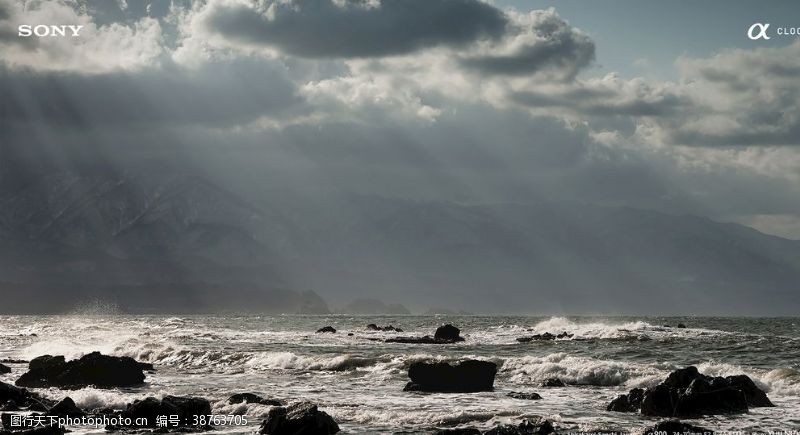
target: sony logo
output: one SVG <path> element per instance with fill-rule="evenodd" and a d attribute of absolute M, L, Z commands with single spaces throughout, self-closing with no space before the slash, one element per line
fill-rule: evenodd
<path fill-rule="evenodd" d="M 25 24 L 18 27 L 18 36 L 25 37 L 37 36 L 40 37 L 50 36 L 54 37 L 59 36 L 63 37 L 69 35 L 73 37 L 77 37 L 84 26 L 82 25 L 36 25 L 34 26 Z"/>

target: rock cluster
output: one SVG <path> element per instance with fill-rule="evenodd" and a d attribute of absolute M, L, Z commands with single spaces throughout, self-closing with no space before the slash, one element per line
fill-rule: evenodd
<path fill-rule="evenodd" d="M 616 398 L 607 406 L 607 410 L 622 412 L 640 412 L 644 415 L 667 417 L 690 417 L 704 415 L 726 414 L 747 412 L 750 407 L 769 407 L 774 406 L 763 391 L 759 389 L 751 379 L 744 375 L 721 377 L 713 377 L 700 374 L 695 366 L 673 371 L 662 383 L 646 390 L 638 388 Z"/>
<path fill-rule="evenodd" d="M 464 338 L 460 336 L 460 330 L 452 325 L 449 324 L 438 327 L 433 337 L 427 335 L 422 337 L 396 337 L 385 340 L 388 343 L 426 344 L 449 344 L 464 341 Z"/>
<path fill-rule="evenodd" d="M 17 386 L 39 388 L 54 387 L 75 389 L 90 386 L 102 388 L 128 387 L 143 384 L 145 377 L 143 370 L 143 365 L 129 357 L 118 357 L 102 355 L 98 351 L 83 356 L 79 360 L 65 361 L 64 356 L 53 356 L 47 355 L 36 358 L 29 363 L 29 371 L 25 373 L 15 382 Z"/>

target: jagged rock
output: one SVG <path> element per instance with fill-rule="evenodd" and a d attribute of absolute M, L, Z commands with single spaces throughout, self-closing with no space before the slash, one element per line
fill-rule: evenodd
<path fill-rule="evenodd" d="M 548 388 L 565 387 L 566 385 L 564 382 L 557 378 L 549 378 L 545 380 L 539 385 L 542 387 Z"/>
<path fill-rule="evenodd" d="M 620 395 L 611 402 L 607 407 L 607 411 L 624 412 L 637 412 L 641 407 L 641 403 L 644 396 L 644 389 L 638 388 L 634 388 L 627 394 Z"/>
<path fill-rule="evenodd" d="M 194 416 L 211 415 L 211 406 L 209 401 L 202 398 L 170 396 L 165 396 L 161 401 L 153 397 L 148 397 L 142 400 L 137 400 L 127 406 L 125 410 L 120 413 L 121 417 L 125 418 L 129 418 L 133 421 L 140 419 L 146 419 L 146 427 L 155 427 L 158 416 L 178 416 L 179 420 L 178 428 L 193 427 L 194 420 Z M 126 429 L 123 427 L 110 427 L 109 430 Z"/>
<path fill-rule="evenodd" d="M 491 362 L 472 360 L 467 360 L 455 365 L 442 362 L 438 363 L 417 362 L 410 365 L 408 375 L 411 380 L 405 387 L 403 391 L 450 392 L 468 392 L 491 391 L 497 370 L 497 365 Z"/>
<path fill-rule="evenodd" d="M 282 435 L 321 435 L 334 434 L 340 431 L 338 424 L 327 413 L 318 410 L 317 405 L 309 402 L 301 402 L 285 407 L 276 407 L 271 409 L 262 424 L 259 430 L 259 434 Z"/>
<path fill-rule="evenodd" d="M 644 430 L 644 435 L 660 435 L 664 434 L 669 435 L 713 435 L 713 431 L 701 427 L 695 426 L 675 420 L 667 420 L 656 423 L 653 427 L 649 427 Z"/>
<path fill-rule="evenodd" d="M 544 419 L 540 419 L 536 422 L 526 419 L 516 426 L 510 424 L 498 426 L 485 432 L 484 435 L 547 435 L 555 433 L 555 429 L 549 421 Z"/>
<path fill-rule="evenodd" d="M 32 361 L 28 371 L 15 382 L 18 386 L 42 388 L 47 387 L 70 388 L 83 388 L 91 385 L 100 388 L 125 387 L 139 385 L 144 382 L 145 376 L 139 363 L 129 357 L 118 357 L 102 355 L 98 352 L 93 352 L 78 359 L 63 363 L 63 357 L 54 357 L 43 359 L 38 358 Z"/>
<path fill-rule="evenodd" d="M 450 324 L 446 324 L 437 328 L 434 335 L 434 340 L 452 341 L 450 342 L 464 341 L 464 338 L 460 337 L 460 329 Z"/>
<path fill-rule="evenodd" d="M 712 377 L 700 374 L 695 367 L 690 366 L 673 372 L 661 383 L 644 391 L 637 389 L 631 390 L 629 394 L 617 397 L 606 408 L 611 411 L 630 412 L 640 411 L 643 415 L 669 417 L 690 417 L 702 415 L 741 413 L 747 412 L 749 407 L 761 407 L 774 406 L 764 392 L 760 390 L 750 378 L 744 375 L 724 377 Z"/>
<path fill-rule="evenodd" d="M 316 333 L 336 333 L 336 329 L 331 326 L 326 326 L 322 328 L 321 328 L 316 331 Z"/>
<path fill-rule="evenodd" d="M 46 411 L 54 402 L 51 401 L 25 389 L 17 387 L 13 385 L 0 382 L 0 403 L 11 408 L 26 408 L 31 411 Z"/>
<path fill-rule="evenodd" d="M 240 393 L 232 395 L 228 400 L 228 403 L 233 404 L 247 403 L 258 404 L 273 406 L 284 406 L 283 402 L 273 399 L 268 399 L 252 393 Z"/>
<path fill-rule="evenodd" d="M 70 397 L 66 397 L 51 408 L 47 413 L 47 415 L 57 416 L 80 417 L 86 415 L 84 411 L 77 407 L 75 403 Z"/>
<path fill-rule="evenodd" d="M 537 393 L 533 392 L 510 392 L 506 395 L 509 397 L 522 400 L 539 400 L 543 398 Z"/>
<path fill-rule="evenodd" d="M 393 327 L 393 325 L 383 326 L 379 326 L 373 323 L 372 324 L 368 324 L 366 328 L 369 330 L 374 331 L 387 331 L 402 332 L 404 331 L 400 328 Z"/>

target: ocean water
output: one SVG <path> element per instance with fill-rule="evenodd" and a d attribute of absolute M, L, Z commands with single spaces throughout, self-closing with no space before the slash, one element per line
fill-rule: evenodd
<path fill-rule="evenodd" d="M 221 432 L 252 433 L 270 408 L 265 405 L 228 405 L 226 399 L 236 392 L 252 392 L 292 402 L 303 399 L 315 402 L 338 421 L 344 433 L 430 433 L 433 429 L 466 426 L 486 428 L 532 416 L 545 416 L 563 431 L 623 430 L 636 432 L 657 420 L 642 416 L 604 411 L 608 401 L 632 388 L 656 384 L 674 369 L 693 364 L 708 375 L 749 374 L 777 406 L 753 409 L 747 414 L 686 420 L 715 430 L 780 431 L 800 429 L 800 318 L 719 318 L 442 316 L 184 316 L 75 315 L 71 316 L 0 316 L 0 359 L 30 359 L 43 354 L 64 355 L 70 359 L 95 350 L 114 355 L 124 355 L 155 364 L 157 370 L 143 387 L 123 390 L 84 389 L 75 391 L 39 390 L 55 400 L 70 395 L 82 408 L 122 407 L 135 399 L 169 394 L 202 396 L 211 400 L 214 414 L 244 414 L 251 424 L 245 427 L 226 426 Z M 457 361 L 469 358 L 493 361 L 500 365 L 493 392 L 466 394 L 429 394 L 403 392 L 409 364 L 416 361 Z M 421 345 L 391 344 L 376 340 L 398 335 L 426 335 L 445 322 L 460 327 L 466 342 L 450 345 Z M 518 343 L 515 338 L 536 333 L 574 333 L 574 338 L 545 342 Z M 535 391 L 544 398 L 535 402 L 506 397 L 509 391 Z M 403 333 L 366 331 L 367 323 L 390 324 L 404 329 Z M 554 376 L 574 385 L 563 388 L 539 388 L 538 383 Z M 11 383 L 26 370 L 26 364 L 7 364 L 14 370 L 0 379 Z M 316 334 L 315 330 L 328 324 L 337 328 L 337 334 Z M 97 433 L 88 428 L 74 428 L 77 433 Z M 685 322 L 687 329 L 665 327 Z"/>

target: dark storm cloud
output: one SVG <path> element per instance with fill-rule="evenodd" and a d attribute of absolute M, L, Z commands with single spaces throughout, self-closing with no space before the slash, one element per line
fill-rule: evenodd
<path fill-rule="evenodd" d="M 628 116 L 635 117 L 659 117 L 672 115 L 684 110 L 692 109 L 692 102 L 677 95 L 667 94 L 655 99 L 626 98 L 607 89 L 575 88 L 562 93 L 548 93 L 531 91 L 519 91 L 510 95 L 511 100 L 525 107 L 534 108 L 558 108 L 582 115 L 596 117 Z"/>
<path fill-rule="evenodd" d="M 273 2 L 265 14 L 247 6 L 217 5 L 210 10 L 207 24 L 212 30 L 228 38 L 275 47 L 287 54 L 304 57 L 376 57 L 409 53 L 420 49 L 438 46 L 462 46 L 483 38 L 500 38 L 508 25 L 507 17 L 497 8 L 477 0 L 382 0 L 378 6 L 364 1 L 335 2 L 324 0 L 296 0 L 291 2 Z"/>
<path fill-rule="evenodd" d="M 280 117 L 299 113 L 302 100 L 295 92 L 294 84 L 290 82 L 283 71 L 264 62 L 244 60 L 230 63 L 205 65 L 201 70 L 188 70 L 176 67 L 170 70 L 151 70 L 134 73 L 119 72 L 90 75 L 68 72 L 38 72 L 27 69 L 10 69 L 0 66 L 0 118 L 7 122 L 15 121 L 23 123 L 75 127 L 154 124 L 203 124 L 209 126 L 227 126 L 244 124 L 263 116 Z"/>
<path fill-rule="evenodd" d="M 543 13 L 533 25 L 533 31 L 537 39 L 523 45 L 510 54 L 498 55 L 487 55 L 468 58 L 462 60 L 463 66 L 489 74 L 512 75 L 523 75 L 536 73 L 545 69 L 552 69 L 559 70 L 566 79 L 572 79 L 579 71 L 592 63 L 595 58 L 595 44 L 588 36 L 577 31 L 554 13 Z"/>

